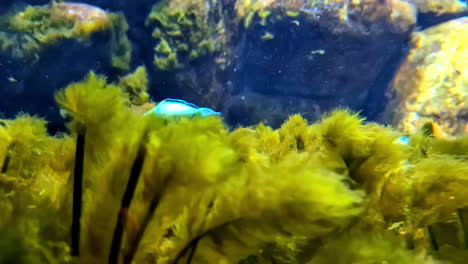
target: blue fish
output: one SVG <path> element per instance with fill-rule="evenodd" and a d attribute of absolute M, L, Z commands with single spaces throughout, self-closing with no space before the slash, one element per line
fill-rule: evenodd
<path fill-rule="evenodd" d="M 157 104 L 157 106 L 145 113 L 145 116 L 152 114 L 165 118 L 190 117 L 197 116 L 205 117 L 213 115 L 221 115 L 221 113 L 213 110 L 209 108 L 200 107 L 193 104 L 180 99 L 171 99 L 169 98 L 164 100 Z"/>
<path fill-rule="evenodd" d="M 408 136 L 402 136 L 400 137 L 394 141 L 394 143 L 406 145 L 409 145 L 409 142 L 410 140 Z"/>

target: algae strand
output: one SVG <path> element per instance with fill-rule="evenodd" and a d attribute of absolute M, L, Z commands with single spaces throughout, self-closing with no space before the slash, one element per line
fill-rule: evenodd
<path fill-rule="evenodd" d="M 432 247 L 433 250 L 437 251 L 439 248 L 439 246 L 435 237 L 434 230 L 433 232 L 433 228 L 430 224 L 427 228 L 428 233 L 429 235 L 430 243 Z"/>
<path fill-rule="evenodd" d="M 153 217 L 155 211 L 159 204 L 162 194 L 162 192 L 156 192 L 156 194 L 151 201 L 147 214 L 146 214 L 141 227 L 137 232 L 137 233 L 134 239 L 133 243 L 131 243 L 130 249 L 128 253 L 124 258 L 124 264 L 128 264 L 132 263 L 133 258 L 135 254 L 136 253 L 140 242 L 149 223 Z M 167 177 L 165 181 L 162 184 L 162 190 L 164 189 L 166 185 L 169 178 L 171 178 L 172 177 Z"/>
<path fill-rule="evenodd" d="M 73 207 L 71 235 L 71 256 L 79 256 L 80 233 L 81 225 L 80 221 L 81 219 L 82 197 L 83 185 L 83 177 L 84 157 L 85 135 L 85 128 L 83 128 L 77 135 L 75 155 L 74 175 L 73 190 Z"/>
<path fill-rule="evenodd" d="M 117 223 L 114 231 L 109 258 L 109 264 L 114 263 L 118 263 L 119 252 L 120 250 L 124 226 L 128 213 L 135 191 L 144 163 L 145 147 L 141 144 L 138 153 L 134 162 L 132 166 L 130 175 L 121 203 L 121 208 L 119 211 Z"/>
<path fill-rule="evenodd" d="M 198 243 L 203 236 L 203 235 L 197 237 L 193 240 L 179 253 L 174 262 L 174 264 L 177 264 L 182 257 L 186 255 L 187 251 L 190 250 L 190 252 L 186 263 L 189 264 L 191 263 L 191 259 L 192 260 L 196 250 Z"/>
<path fill-rule="evenodd" d="M 3 164 L 1 168 L 1 172 L 2 174 L 7 172 L 10 162 L 11 156 L 10 152 L 9 152 L 4 159 Z"/>
<path fill-rule="evenodd" d="M 458 218 L 463 232 L 463 245 L 465 249 L 468 249 L 468 232 L 466 220 L 467 220 L 465 216 L 466 216 L 467 207 L 464 208 L 458 208 L 456 212 Z"/>

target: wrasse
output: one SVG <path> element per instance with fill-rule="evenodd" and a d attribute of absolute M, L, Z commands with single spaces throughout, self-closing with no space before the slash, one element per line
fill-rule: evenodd
<path fill-rule="evenodd" d="M 166 99 L 155 105 L 157 106 L 144 114 L 146 115 L 154 115 L 166 118 L 189 117 L 197 116 L 205 117 L 213 115 L 221 115 L 221 113 L 213 110 L 209 108 L 200 107 L 193 104 L 180 99 Z"/>
<path fill-rule="evenodd" d="M 398 138 L 392 143 L 398 144 L 407 145 L 409 145 L 410 140 L 408 136 L 402 136 Z"/>

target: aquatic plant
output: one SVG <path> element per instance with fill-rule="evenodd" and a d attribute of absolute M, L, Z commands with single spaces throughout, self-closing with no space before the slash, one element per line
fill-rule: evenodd
<path fill-rule="evenodd" d="M 128 94 L 131 104 L 139 106 L 149 102 L 149 95 L 147 92 L 149 83 L 146 67 L 142 66 L 138 66 L 134 72 L 120 78 L 118 85 L 124 92 Z"/>
<path fill-rule="evenodd" d="M 0 207 L 2 211 L 0 219 L 0 231 L 2 238 L 0 260 L 8 262 L 31 263 L 60 263 L 65 262 L 69 259 L 68 242 L 69 237 L 66 231 L 70 223 L 69 202 L 70 195 L 68 181 L 70 174 L 69 167 L 73 160 L 73 142 L 69 136 L 51 137 L 47 135 L 45 121 L 39 118 L 21 114 L 14 120 L 1 120 L 0 133 L 0 162 L 1 166 L 0 179 Z"/>
<path fill-rule="evenodd" d="M 88 263 L 116 262 L 131 263 L 177 263 L 181 261 L 193 263 L 344 263 L 351 258 L 360 264 L 366 261 L 391 261 L 405 263 L 433 263 L 432 254 L 442 259 L 457 259 L 445 254 L 465 255 L 464 242 L 447 244 L 443 230 L 453 230 L 466 235 L 467 230 L 463 221 L 468 202 L 464 189 L 468 167 L 464 137 L 453 142 L 436 137 L 427 129 L 409 137 L 409 144 L 398 141 L 402 134 L 388 127 L 366 122 L 358 115 L 347 110 L 336 110 L 312 125 L 299 115 L 292 116 L 277 130 L 262 124 L 230 130 L 224 124 L 220 116 L 181 118 L 174 119 L 142 114 L 129 104 L 129 97 L 139 94 L 145 84 L 143 70 L 139 69 L 134 76 L 122 79 L 120 87 L 107 82 L 105 77 L 90 73 L 83 81 L 71 84 L 57 93 L 56 100 L 64 116 L 72 118 L 69 124 L 71 135 L 47 136 L 44 120 L 23 115 L 14 120 L 0 120 L 0 158 L 2 170 L 0 176 L 0 206 L 5 212 L 0 218 L 0 231 L 8 241 L 20 241 L 17 250 L 1 243 L 0 259 L 53 263 L 70 261 L 69 251 L 76 260 Z M 344 255 L 332 254 L 339 249 Z M 372 235 L 361 230 L 373 230 Z"/>
<path fill-rule="evenodd" d="M 206 1 L 206 2 L 194 0 L 185 1 L 181 0 L 165 0 L 155 4 L 146 21 L 147 26 L 154 28 L 152 35 L 157 41 L 155 49 L 154 62 L 155 66 L 161 70 L 166 70 L 181 69 L 186 64 L 199 58 L 222 50 L 224 39 L 224 27 L 218 1 Z"/>
<path fill-rule="evenodd" d="M 338 264 L 353 263 L 384 263 L 423 264 L 440 263 L 432 258 L 423 254 L 419 255 L 414 254 L 411 250 L 408 250 L 405 246 L 394 234 L 387 232 L 376 232 L 357 230 L 336 236 L 328 240 L 318 249 L 317 253 L 308 264 L 319 264 L 334 263 Z"/>
<path fill-rule="evenodd" d="M 109 16 L 112 23 L 111 32 L 112 36 L 110 42 L 110 50 L 111 62 L 112 66 L 118 69 L 123 70 L 129 70 L 132 56 L 132 46 L 130 41 L 127 36 L 128 26 L 124 13 L 111 13 Z"/>

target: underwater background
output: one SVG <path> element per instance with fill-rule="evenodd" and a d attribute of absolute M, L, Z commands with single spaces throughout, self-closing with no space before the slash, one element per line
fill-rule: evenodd
<path fill-rule="evenodd" d="M 158 0 L 26 1 L 1 0 L 0 13 L 0 263 L 428 263 L 465 263 L 468 253 L 468 48 L 468 2 L 463 0 Z"/>

